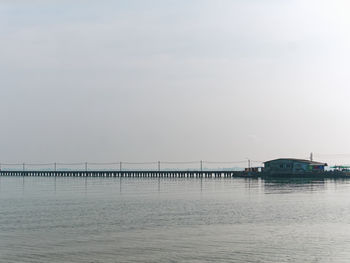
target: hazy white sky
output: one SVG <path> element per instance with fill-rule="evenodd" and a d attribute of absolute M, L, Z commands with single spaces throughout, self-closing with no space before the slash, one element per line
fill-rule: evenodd
<path fill-rule="evenodd" d="M 350 2 L 346 0 L 220 0 L 100 1 L 0 0 L 0 162 L 96 161 L 205 160 L 243 160 L 248 157 L 257 161 L 278 157 L 307 157 L 311 151 L 325 154 L 350 153 L 350 85 Z M 344 158 L 333 161 L 350 163 L 350 155 Z M 332 155 L 321 160 L 331 161 Z"/>

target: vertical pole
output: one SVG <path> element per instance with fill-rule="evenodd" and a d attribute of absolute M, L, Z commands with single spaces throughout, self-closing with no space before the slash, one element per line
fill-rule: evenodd
<path fill-rule="evenodd" d="M 200 164 L 200 170 L 203 171 L 203 161 L 201 159 Z"/>
<path fill-rule="evenodd" d="M 248 170 L 250 173 L 251 169 L 251 163 L 249 158 L 248 160 Z"/>
<path fill-rule="evenodd" d="M 120 171 L 122 171 L 122 162 L 120 162 Z"/>
<path fill-rule="evenodd" d="M 25 171 L 25 163 L 23 163 L 23 171 Z"/>
<path fill-rule="evenodd" d="M 54 170 L 56 173 L 57 169 L 57 165 L 55 161 L 54 166 Z"/>
<path fill-rule="evenodd" d="M 160 165 L 160 161 L 158 161 L 158 171 L 160 171 L 161 166 Z"/>
<path fill-rule="evenodd" d="M 86 173 L 88 169 L 88 164 L 89 163 L 85 162 L 85 169 Z"/>

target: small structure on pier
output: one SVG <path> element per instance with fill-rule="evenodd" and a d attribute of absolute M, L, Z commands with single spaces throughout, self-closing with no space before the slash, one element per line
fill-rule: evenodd
<path fill-rule="evenodd" d="M 249 172 L 258 173 L 263 171 L 263 167 L 248 167 L 250 168 L 246 168 L 243 170 L 247 173 Z"/>
<path fill-rule="evenodd" d="M 317 162 L 310 160 L 299 159 L 291 158 L 281 158 L 272 160 L 264 162 L 264 173 L 274 175 L 289 175 L 304 174 L 317 173 L 324 172 L 327 163 Z"/>

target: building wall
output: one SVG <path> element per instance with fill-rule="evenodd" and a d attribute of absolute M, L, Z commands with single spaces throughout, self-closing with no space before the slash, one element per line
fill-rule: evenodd
<path fill-rule="evenodd" d="M 304 162 L 297 162 L 297 161 L 293 163 L 293 173 L 300 173 L 307 172 L 311 172 L 311 168 L 309 164 Z"/>
<path fill-rule="evenodd" d="M 292 173 L 293 171 L 293 162 L 290 160 L 277 160 L 273 161 L 267 162 L 265 164 L 264 170 L 265 172 L 276 173 Z"/>
<path fill-rule="evenodd" d="M 270 173 L 273 174 L 294 174 L 301 173 L 310 172 L 312 171 L 309 164 L 308 163 L 295 160 L 290 160 L 286 159 L 284 160 L 275 160 L 268 162 L 265 163 L 264 172 Z"/>

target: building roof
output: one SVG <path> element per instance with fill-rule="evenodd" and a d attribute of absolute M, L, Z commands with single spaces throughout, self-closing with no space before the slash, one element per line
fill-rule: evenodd
<path fill-rule="evenodd" d="M 279 159 L 275 159 L 264 162 L 265 163 L 276 161 L 288 160 L 289 161 L 295 161 L 299 162 L 308 163 L 310 165 L 322 165 L 326 166 L 329 164 L 325 163 L 312 161 L 304 159 L 290 158 L 277 158 Z"/>

